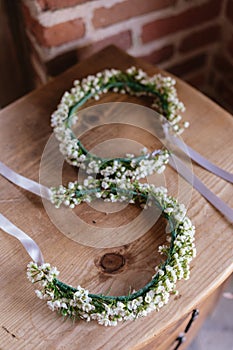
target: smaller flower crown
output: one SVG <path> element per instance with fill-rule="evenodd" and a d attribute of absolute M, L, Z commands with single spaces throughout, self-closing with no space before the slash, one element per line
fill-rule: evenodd
<path fill-rule="evenodd" d="M 116 69 L 107 69 L 94 75 L 90 75 L 86 78 L 74 81 L 74 86 L 70 92 L 65 92 L 56 111 L 52 114 L 51 123 L 56 137 L 60 143 L 60 151 L 65 157 L 68 163 L 86 170 L 88 174 L 99 173 L 105 174 L 109 173 L 112 175 L 117 174 L 118 177 L 122 177 L 122 173 L 127 172 L 125 176 L 134 179 L 132 180 L 143 178 L 154 172 L 162 173 L 168 161 L 168 150 L 162 150 L 149 153 L 145 152 L 140 156 L 128 155 L 124 158 L 106 159 L 98 157 L 88 152 L 88 151 L 76 137 L 70 127 L 79 119 L 75 113 L 89 98 L 99 99 L 101 94 L 106 93 L 110 91 L 139 96 L 149 96 L 154 98 L 152 105 L 156 110 L 168 120 L 171 130 L 177 134 L 181 134 L 185 127 L 188 127 L 188 122 L 182 123 L 182 118 L 180 112 L 184 112 L 184 104 L 178 99 L 175 87 L 175 80 L 170 77 L 165 77 L 159 74 L 150 77 L 141 69 L 131 67 L 124 72 Z"/>

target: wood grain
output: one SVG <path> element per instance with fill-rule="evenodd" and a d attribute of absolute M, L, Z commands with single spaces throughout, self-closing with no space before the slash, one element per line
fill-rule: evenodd
<path fill-rule="evenodd" d="M 74 324 L 69 321 L 63 322 L 61 318 L 54 313 L 50 312 L 44 302 L 36 298 L 33 286 L 26 280 L 25 267 L 30 259 L 20 244 L 1 230 L 0 263 L 1 280 L 0 285 L 0 349 L 70 349 L 114 350 L 140 349 L 153 340 L 154 335 L 158 336 L 181 319 L 216 289 L 232 272 L 233 251 L 232 226 L 199 194 L 182 185 L 177 193 L 178 176 L 172 169 L 168 168 L 163 179 L 172 194 L 177 195 L 188 204 L 188 214 L 196 226 L 196 242 L 198 254 L 192 265 L 191 278 L 188 282 L 178 282 L 181 298 L 171 298 L 170 303 L 159 312 L 134 322 L 121 324 L 115 328 L 104 328 L 93 323 L 88 324 L 81 322 Z M 159 221 L 144 235 L 134 242 L 110 249 L 98 249 L 82 245 L 62 234 L 50 219 L 45 210 L 41 199 L 17 187 L 1 177 L 1 212 L 19 227 L 32 236 L 42 249 L 45 259 L 61 271 L 61 280 L 74 285 L 80 284 L 94 292 L 107 291 L 111 286 L 111 294 L 128 293 L 129 287 L 138 288 L 150 280 L 154 267 L 161 259 L 156 252 L 157 246 L 163 242 L 165 225 L 164 221 Z M 70 69 L 44 87 L 31 93 L 0 112 L 1 137 L 0 142 L 2 152 L 1 160 L 16 171 L 29 178 L 38 181 L 39 177 L 40 161 L 46 144 L 51 134 L 50 115 L 58 103 L 64 91 L 71 88 L 73 80 L 109 67 L 124 69 L 132 65 L 140 66 L 150 74 L 156 73 L 158 69 L 138 59 L 131 57 L 114 47 L 108 47 L 92 57 Z M 191 126 L 183 135 L 184 141 L 216 164 L 233 173 L 233 143 L 232 139 L 233 121 L 230 115 L 203 95 L 177 78 L 177 87 L 180 98 L 187 107 L 185 118 L 190 121 Z M 81 205 L 75 212 L 92 227 L 121 227 L 138 215 L 141 209 L 129 205 L 126 210 L 106 215 L 86 205 Z M 232 186 L 193 164 L 194 171 L 209 188 L 233 207 Z M 86 147 L 92 147 L 105 137 L 128 136 L 131 131 L 109 128 L 101 132 L 93 130 L 82 137 Z M 118 254 L 124 258 L 124 265 L 113 273 L 104 270 L 101 266 L 101 260 L 105 254 Z M 131 129 L 132 136 L 152 149 L 157 142 L 143 132 L 136 133 Z M 132 97 L 108 94 L 99 102 L 120 101 L 134 101 Z M 64 166 L 63 179 L 74 178 L 76 171 L 68 166 Z M 162 180 L 155 176 L 149 179 L 158 183 Z M 149 102 L 137 100 L 144 104 Z M 132 233 L 125 231 L 126 236 Z"/>

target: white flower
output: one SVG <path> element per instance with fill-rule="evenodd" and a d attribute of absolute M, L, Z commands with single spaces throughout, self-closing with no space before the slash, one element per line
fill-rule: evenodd
<path fill-rule="evenodd" d="M 105 315 L 103 316 L 99 316 L 97 320 L 100 325 L 109 326 L 111 326 L 111 322 L 107 316 Z"/>
<path fill-rule="evenodd" d="M 44 299 L 44 294 L 39 290 L 35 290 L 35 292 L 38 298 L 43 299 Z"/>
<path fill-rule="evenodd" d="M 57 277 L 59 274 L 59 272 L 56 267 L 52 267 L 50 271 L 50 273 L 53 277 Z"/>
<path fill-rule="evenodd" d="M 47 304 L 50 310 L 54 311 L 60 309 L 61 305 L 60 301 L 58 300 L 54 300 L 56 301 L 47 301 Z"/>
<path fill-rule="evenodd" d="M 148 292 L 147 293 L 145 297 L 145 302 L 149 304 L 151 303 L 154 297 L 155 293 L 153 290 L 151 290 Z"/>
<path fill-rule="evenodd" d="M 161 301 L 158 303 L 158 307 L 161 308 L 162 308 L 164 304 L 165 303 Z"/>
<path fill-rule="evenodd" d="M 131 310 L 135 310 L 133 311 L 137 310 L 138 306 L 140 306 L 142 302 L 141 299 L 134 299 L 130 301 L 128 301 L 127 306 L 128 309 Z"/>

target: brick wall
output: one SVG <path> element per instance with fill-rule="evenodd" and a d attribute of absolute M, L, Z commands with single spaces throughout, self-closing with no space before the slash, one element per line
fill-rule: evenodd
<path fill-rule="evenodd" d="M 233 75 L 233 0 L 22 0 L 22 10 L 24 17 L 26 30 L 31 45 L 31 59 L 36 75 L 37 84 L 46 82 L 50 76 L 54 76 L 78 61 L 82 60 L 96 51 L 112 43 L 127 51 L 132 55 L 141 57 L 181 77 L 200 89 L 207 92 L 221 103 L 230 104 L 231 85 L 224 77 L 229 78 L 229 69 Z M 221 92 L 222 99 L 217 99 L 218 91 Z"/>

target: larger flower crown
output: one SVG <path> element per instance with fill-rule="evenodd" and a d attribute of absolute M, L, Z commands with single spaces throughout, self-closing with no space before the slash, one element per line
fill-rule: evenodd
<path fill-rule="evenodd" d="M 128 199 L 130 194 L 133 201 L 138 200 L 142 203 L 153 203 L 160 209 L 163 216 L 168 220 L 170 228 L 170 236 L 167 237 L 168 244 L 159 247 L 159 252 L 166 255 L 167 259 L 156 268 L 156 272 L 151 281 L 144 287 L 132 293 L 125 296 L 111 296 L 100 294 L 92 294 L 81 286 L 73 287 L 64 283 L 57 279 L 59 273 L 56 267 L 52 267 L 47 263 L 40 266 L 32 261 L 28 266 L 27 274 L 29 279 L 32 283 L 38 282 L 41 288 L 35 292 L 39 298 L 46 300 L 48 307 L 53 311 L 58 311 L 61 315 L 70 317 L 74 319 L 82 319 L 86 321 L 96 320 L 99 324 L 107 326 L 115 326 L 120 321 L 133 320 L 139 317 L 143 317 L 154 310 L 158 310 L 168 303 L 170 294 L 178 292 L 175 290 L 177 280 L 184 279 L 188 279 L 190 272 L 189 265 L 196 253 L 194 242 L 194 237 L 195 229 L 190 220 L 186 215 L 186 210 L 184 205 L 178 203 L 176 199 L 167 195 L 167 190 L 161 187 L 157 188 L 153 185 L 137 183 L 130 190 L 118 189 L 112 186 L 107 190 L 102 191 L 97 182 L 95 187 L 88 188 L 77 191 L 73 188 L 74 198 L 78 198 L 79 203 L 88 198 L 89 201 L 96 197 L 97 192 L 104 200 L 119 201 L 124 201 Z"/>

